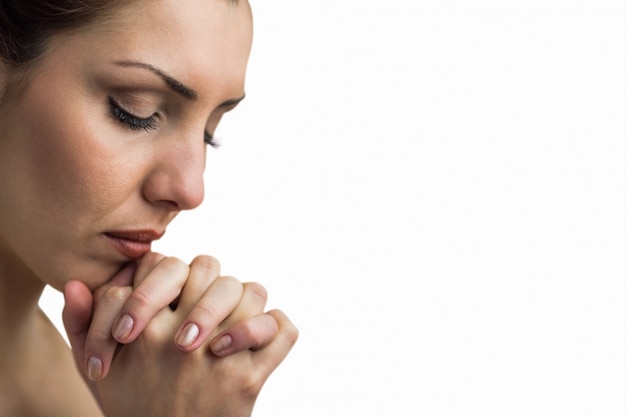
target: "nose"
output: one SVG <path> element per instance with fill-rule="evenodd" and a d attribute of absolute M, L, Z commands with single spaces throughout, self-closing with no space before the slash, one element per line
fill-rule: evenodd
<path fill-rule="evenodd" d="M 172 210 L 187 210 L 192 209 L 200 205 L 204 198 L 204 181 L 203 177 L 206 158 L 206 148 L 201 140 L 180 140 L 171 142 L 158 151 L 150 172 L 144 183 L 142 191 L 145 199 L 152 204 L 166 206 Z"/>

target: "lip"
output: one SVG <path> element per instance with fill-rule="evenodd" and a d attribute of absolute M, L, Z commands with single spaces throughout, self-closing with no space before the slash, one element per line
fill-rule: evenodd
<path fill-rule="evenodd" d="M 140 258 L 151 250 L 151 242 L 158 239 L 165 233 L 152 230 L 116 230 L 114 231 L 109 231 L 104 233 L 104 235 L 111 244 L 119 253 L 128 258 L 133 259 Z"/>

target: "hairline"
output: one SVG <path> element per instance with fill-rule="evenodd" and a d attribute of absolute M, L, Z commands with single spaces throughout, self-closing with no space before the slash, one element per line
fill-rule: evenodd
<path fill-rule="evenodd" d="M 0 105 L 2 105 L 7 98 L 15 94 L 19 95 L 27 86 L 30 79 L 34 75 L 49 51 L 49 40 L 56 35 L 77 33 L 93 24 L 111 19 L 121 9 L 130 5 L 134 1 L 115 1 L 111 7 L 104 8 L 97 14 L 83 22 L 71 27 L 64 28 L 50 34 L 42 43 L 42 52 L 26 62 L 14 63 L 7 62 L 0 58 L 0 77 L 4 78 L 5 88 L 0 90 Z M 236 7 L 240 4 L 240 0 L 220 0 L 229 6 Z"/>

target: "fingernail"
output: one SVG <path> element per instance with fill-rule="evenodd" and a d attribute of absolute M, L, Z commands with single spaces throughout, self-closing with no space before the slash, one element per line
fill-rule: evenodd
<path fill-rule="evenodd" d="M 88 361 L 87 374 L 89 379 L 93 381 L 97 380 L 101 377 L 103 365 L 101 360 L 95 356 L 91 356 Z"/>
<path fill-rule="evenodd" d="M 182 347 L 188 347 L 192 345 L 196 340 L 199 334 L 199 330 L 198 326 L 192 323 L 188 323 L 188 324 L 184 326 L 182 330 L 176 339 L 177 344 Z"/>
<path fill-rule="evenodd" d="M 232 342 L 232 340 L 231 336 L 227 334 L 222 336 L 217 339 L 216 339 L 210 343 L 210 347 L 212 352 L 217 355 L 224 352 L 231 346 Z"/>
<path fill-rule="evenodd" d="M 120 341 L 127 338 L 130 334 L 133 328 L 134 324 L 134 320 L 128 315 L 124 315 L 119 318 L 115 325 L 113 329 L 112 335 L 116 340 Z"/>

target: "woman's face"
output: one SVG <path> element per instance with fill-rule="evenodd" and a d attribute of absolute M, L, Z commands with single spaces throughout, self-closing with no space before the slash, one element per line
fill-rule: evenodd
<path fill-rule="evenodd" d="M 6 270 L 26 267 L 45 282 L 59 289 L 70 279 L 81 279 L 93 288 L 106 281 L 125 263 L 149 250 L 149 242 L 159 237 L 179 211 L 196 207 L 202 202 L 207 133 L 212 134 L 223 114 L 234 107 L 244 94 L 244 77 L 252 39 L 252 21 L 248 3 L 243 0 L 236 5 L 224 0 L 151 0 L 133 2 L 106 21 L 95 23 L 76 32 L 53 37 L 40 63 L 17 94 L 9 94 L 0 106 L 0 266 Z"/>

